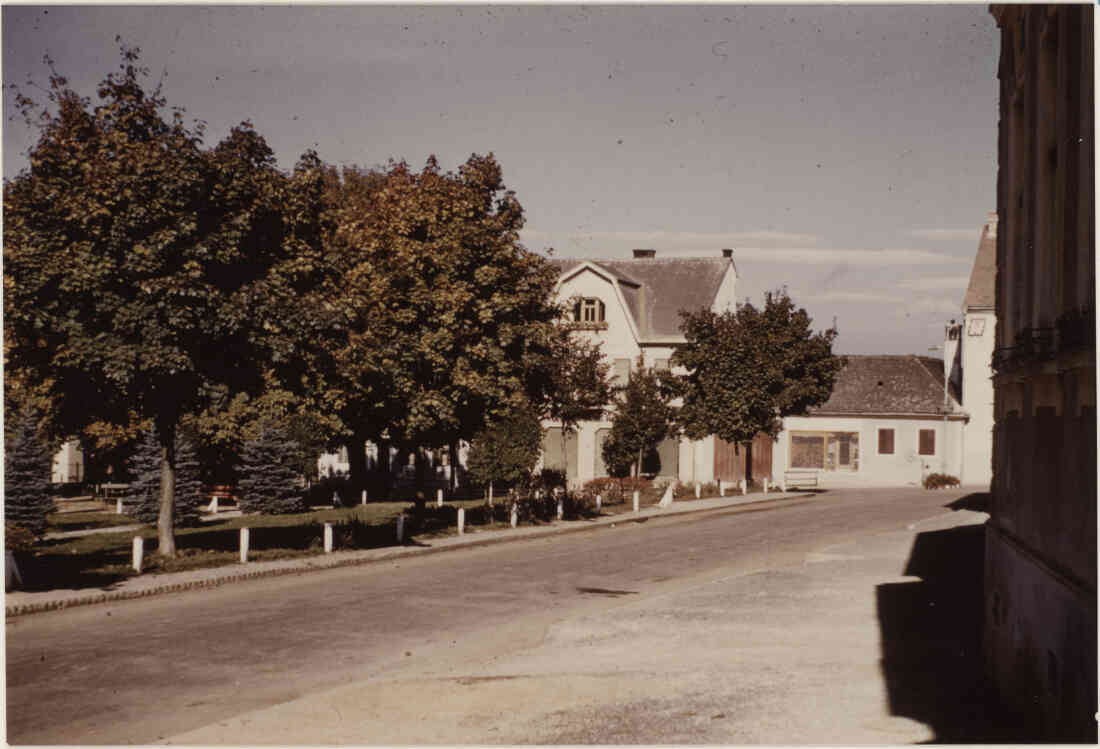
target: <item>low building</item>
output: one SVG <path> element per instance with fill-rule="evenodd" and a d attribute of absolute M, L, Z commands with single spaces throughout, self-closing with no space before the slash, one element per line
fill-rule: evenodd
<path fill-rule="evenodd" d="M 958 476 L 962 459 L 962 437 L 964 420 L 956 395 L 945 390 L 943 360 L 920 356 L 848 355 L 846 366 L 839 372 L 830 399 L 804 416 L 786 417 L 772 452 L 772 472 L 776 481 L 788 473 L 814 473 L 820 487 L 919 485 L 929 472 Z"/>
<path fill-rule="evenodd" d="M 617 383 L 625 385 L 640 356 L 645 367 L 667 370 L 676 347 L 686 342 L 680 328 L 680 310 L 710 309 L 718 313 L 735 309 L 737 272 L 730 249 L 712 257 L 657 257 L 654 249 L 635 249 L 630 259 L 597 259 L 553 258 L 561 274 L 556 288 L 557 298 L 571 310 L 576 335 L 600 344 Z M 589 480 L 608 475 L 602 456 L 602 445 L 611 428 L 610 412 L 600 420 L 582 422 L 575 433 L 568 434 L 562 456 L 561 425 L 545 421 L 542 467 L 565 471 L 569 486 L 578 486 Z M 722 476 L 715 472 L 724 455 L 714 438 L 697 441 L 672 438 L 662 444 L 646 472 L 685 482 L 710 482 Z"/>

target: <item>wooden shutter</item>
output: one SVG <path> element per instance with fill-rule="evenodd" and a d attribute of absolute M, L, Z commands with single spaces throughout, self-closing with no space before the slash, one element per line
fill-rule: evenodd
<path fill-rule="evenodd" d="M 935 455 L 935 431 L 931 429 L 921 429 L 919 433 L 919 455 Z"/>
<path fill-rule="evenodd" d="M 894 429 L 878 429 L 878 454 L 894 454 Z"/>

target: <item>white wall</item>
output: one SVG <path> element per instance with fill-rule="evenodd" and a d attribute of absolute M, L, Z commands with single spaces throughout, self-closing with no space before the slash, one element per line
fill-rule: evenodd
<path fill-rule="evenodd" d="M 51 470 L 51 482 L 58 483 L 81 482 L 84 477 L 84 468 L 83 453 L 78 440 L 71 440 L 64 443 L 53 458 Z"/>
<path fill-rule="evenodd" d="M 872 485 L 891 486 L 919 485 L 924 474 L 941 471 L 958 477 L 960 465 L 958 447 L 961 443 L 962 421 L 949 421 L 945 430 L 943 418 L 815 417 L 786 417 L 783 430 L 773 447 L 773 476 L 778 480 L 790 467 L 790 437 L 792 431 L 832 431 L 855 432 L 859 433 L 859 462 L 857 471 L 819 471 L 820 486 Z M 932 429 L 935 433 L 935 455 L 918 456 L 919 434 L 920 429 Z M 878 432 L 879 428 L 894 429 L 894 454 L 878 455 Z"/>
<path fill-rule="evenodd" d="M 991 363 L 994 346 L 995 315 L 992 311 L 982 312 L 969 312 L 965 315 L 962 333 L 962 362 L 963 370 L 962 409 L 970 415 L 970 422 L 965 426 L 961 481 L 965 485 L 971 485 L 989 487 L 992 477 L 992 441 L 994 396 Z"/>

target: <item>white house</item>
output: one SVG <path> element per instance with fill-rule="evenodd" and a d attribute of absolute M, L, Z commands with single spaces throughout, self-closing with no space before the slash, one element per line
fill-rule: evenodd
<path fill-rule="evenodd" d="M 561 270 L 556 289 L 557 298 L 570 306 L 577 335 L 600 343 L 617 382 L 625 383 L 640 354 L 645 366 L 658 369 L 668 368 L 672 352 L 686 341 L 679 329 L 679 311 L 708 308 L 718 313 L 735 308 L 737 271 L 729 248 L 714 257 L 657 257 L 653 249 L 635 249 L 631 259 L 600 259 L 556 258 L 551 261 Z M 570 487 L 607 474 L 600 448 L 611 427 L 609 412 L 599 421 L 581 422 L 576 433 L 568 435 L 563 461 L 560 424 L 545 421 L 542 466 L 565 470 Z M 684 482 L 709 482 L 715 479 L 716 444 L 713 438 L 700 441 L 673 438 L 665 441 L 658 450 L 659 464 L 654 467 L 658 476 L 676 478 Z"/>
<path fill-rule="evenodd" d="M 67 440 L 53 456 L 51 472 L 51 482 L 56 483 L 64 483 L 81 482 L 84 478 L 84 457 L 79 440 Z"/>
<path fill-rule="evenodd" d="M 961 325 L 952 326 L 944 352 L 946 361 L 952 362 L 950 377 L 953 385 L 961 394 L 961 406 L 969 418 L 963 428 L 963 456 L 959 476 L 962 484 L 989 487 L 992 477 L 992 439 L 994 420 L 994 400 L 992 358 L 995 345 L 996 314 L 995 310 L 997 213 L 990 214 L 982 230 L 977 253 L 962 306 L 963 317 Z"/>
<path fill-rule="evenodd" d="M 804 416 L 784 418 L 782 431 L 772 450 L 772 473 L 777 478 L 791 472 L 814 472 L 821 487 L 919 485 L 925 475 L 934 472 L 958 476 L 963 458 L 963 427 L 965 420 L 956 393 L 945 392 L 943 360 L 917 356 L 848 356 L 846 366 L 838 375 L 830 399 Z"/>

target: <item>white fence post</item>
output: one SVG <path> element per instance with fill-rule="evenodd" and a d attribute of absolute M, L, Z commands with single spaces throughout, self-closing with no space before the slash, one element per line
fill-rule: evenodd
<path fill-rule="evenodd" d="M 633 512 L 639 512 L 639 491 L 634 489 L 633 496 Z"/>
<path fill-rule="evenodd" d="M 444 502 L 443 495 L 443 489 L 437 489 L 437 493 L 436 498 L 438 507 L 442 507 Z"/>
<path fill-rule="evenodd" d="M 518 523 L 518 510 L 517 505 L 514 501 L 511 506 L 510 515 L 510 523 L 512 528 L 516 528 Z"/>
<path fill-rule="evenodd" d="M 142 570 L 143 560 L 143 553 L 144 539 L 140 536 L 134 536 L 132 544 L 132 566 L 135 571 L 140 574 Z"/>
<path fill-rule="evenodd" d="M 331 523 L 324 523 L 324 551 L 326 554 L 333 552 L 333 527 Z"/>
<path fill-rule="evenodd" d="M 121 498 L 118 498 L 116 502 L 116 514 L 123 514 L 123 503 Z"/>
<path fill-rule="evenodd" d="M 557 499 L 556 513 L 558 521 L 563 519 L 563 501 L 561 497 Z"/>
<path fill-rule="evenodd" d="M 763 478 L 763 492 L 766 496 L 769 490 L 769 481 L 767 477 Z"/>
<path fill-rule="evenodd" d="M 719 496 L 724 498 L 724 494 L 725 488 L 723 479 L 718 479 L 718 484 Z"/>
<path fill-rule="evenodd" d="M 368 493 L 366 489 L 364 489 L 361 493 L 361 504 L 366 506 L 368 497 Z"/>
<path fill-rule="evenodd" d="M 695 485 L 695 496 L 698 500 L 701 496 L 701 487 L 700 483 L 696 482 Z"/>
<path fill-rule="evenodd" d="M 457 529 L 458 535 L 464 535 L 465 515 L 464 508 L 459 508 L 457 512 Z"/>
<path fill-rule="evenodd" d="M 404 539 L 405 514 L 398 515 L 396 521 L 396 539 L 398 544 L 402 544 Z"/>
<path fill-rule="evenodd" d="M 740 481 L 740 488 L 743 496 L 747 494 L 747 479 L 743 478 Z"/>
<path fill-rule="evenodd" d="M 601 510 L 602 498 L 600 494 L 597 494 L 595 500 L 596 513 L 600 513 Z"/>
<path fill-rule="evenodd" d="M 240 563 L 247 563 L 248 559 L 249 545 L 249 528 L 245 527 L 241 527 L 239 536 L 240 556 Z"/>

